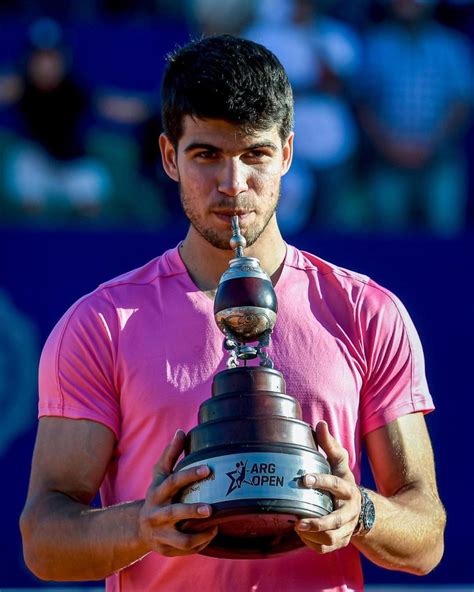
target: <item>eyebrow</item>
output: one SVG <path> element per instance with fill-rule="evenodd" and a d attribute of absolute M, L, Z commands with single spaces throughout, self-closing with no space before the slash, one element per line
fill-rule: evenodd
<path fill-rule="evenodd" d="M 202 150 L 216 152 L 220 153 L 223 152 L 223 149 L 210 144 L 196 142 L 191 142 L 184 150 L 185 154 L 186 153 L 196 150 Z M 249 146 L 244 148 L 244 151 L 249 151 L 256 150 L 262 148 L 270 148 L 274 150 L 278 150 L 277 145 L 272 142 L 268 140 L 262 140 L 264 141 L 257 142 Z"/>

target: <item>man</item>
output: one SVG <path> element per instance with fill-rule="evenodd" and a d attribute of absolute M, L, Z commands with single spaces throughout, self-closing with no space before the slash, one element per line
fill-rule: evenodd
<path fill-rule="evenodd" d="M 413 223 L 441 235 L 453 235 L 463 230 L 466 220 L 467 182 L 466 165 L 462 148 L 462 138 L 467 127 L 474 102 L 474 87 L 472 50 L 467 39 L 455 31 L 441 25 L 434 20 L 432 12 L 437 2 L 433 0 L 390 0 L 391 18 L 373 28 L 367 39 L 366 58 L 360 85 L 360 110 L 361 124 L 374 151 L 368 179 L 368 197 L 376 226 L 393 232 L 415 227 Z"/>
<path fill-rule="evenodd" d="M 70 71 L 68 51 L 64 45 L 62 28 L 54 21 L 46 17 L 35 22 L 29 31 L 30 47 L 25 59 L 25 69 L 21 82 L 21 91 L 17 105 L 17 114 L 24 138 L 13 145 L 6 156 L 7 169 L 5 190 L 13 210 L 23 216 L 27 214 L 33 216 L 43 215 L 47 218 L 70 216 L 98 217 L 103 211 L 110 196 L 111 179 L 108 172 L 100 162 L 86 153 L 83 118 L 88 109 L 88 100 L 85 90 L 79 85 Z"/>
<path fill-rule="evenodd" d="M 226 590 L 239 591 L 360 590 L 363 586 L 358 550 L 381 566 L 423 575 L 439 562 L 443 548 L 444 511 L 437 495 L 431 447 L 422 415 L 433 408 L 425 380 L 421 348 L 414 328 L 399 300 L 367 278 L 335 267 L 284 243 L 275 217 L 281 178 L 290 166 L 293 148 L 291 88 L 283 68 L 273 54 L 258 44 L 224 35 L 189 44 L 170 58 L 163 82 L 163 117 L 165 132 L 160 138 L 164 169 L 180 186 L 182 205 L 191 225 L 183 243 L 139 269 L 106 283 L 74 305 L 56 327 L 44 348 L 40 371 L 40 423 L 28 499 L 21 520 L 26 563 L 41 578 L 59 580 L 107 579 L 108 590 Z M 274 282 L 280 310 L 269 353 L 287 379 L 288 391 L 300 400 L 305 420 L 316 426 L 319 442 L 332 467 L 333 476 L 307 475 L 305 486 L 326 489 L 335 499 L 336 510 L 326 517 L 300 521 L 294 526 L 306 547 L 282 558 L 237 561 L 198 556 L 216 534 L 214 527 L 195 535 L 179 533 L 175 524 L 184 519 L 207 517 L 213 512 L 208 504 L 177 504 L 174 497 L 187 485 L 210 474 L 206 465 L 176 473 L 172 470 L 183 448 L 184 431 L 194 427 L 199 404 L 210 396 L 211 378 L 226 365 L 221 334 L 214 321 L 212 300 L 220 277 L 234 253 L 228 247 L 232 215 L 237 215 L 248 245 L 245 254 L 257 257 Z M 379 493 L 359 490 L 361 446 L 364 438 Z M 89 507 L 99 487 L 104 508 Z M 374 505 L 375 523 L 367 519 L 365 510 Z"/>

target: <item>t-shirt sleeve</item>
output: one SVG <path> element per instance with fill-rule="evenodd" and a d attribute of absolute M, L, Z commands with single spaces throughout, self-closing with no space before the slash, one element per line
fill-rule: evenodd
<path fill-rule="evenodd" d="M 87 296 L 74 305 L 64 316 L 52 331 L 44 347 L 41 357 L 39 371 L 39 417 L 54 416 L 76 419 L 88 419 L 104 424 L 119 438 L 119 395 L 115 382 L 115 370 L 114 335 L 116 324 L 116 318 L 114 307 L 103 292 Z"/>
<path fill-rule="evenodd" d="M 419 411 L 426 413 L 434 409 L 425 374 L 425 366 L 422 346 L 416 329 L 405 307 L 394 295 L 371 282 L 366 287 L 366 296 L 362 305 L 360 318 L 367 368 L 361 395 L 360 417 L 363 436 L 372 431 L 404 415 Z"/>

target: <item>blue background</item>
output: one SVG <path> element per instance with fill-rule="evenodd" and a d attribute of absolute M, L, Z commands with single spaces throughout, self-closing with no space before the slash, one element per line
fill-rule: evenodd
<path fill-rule="evenodd" d="M 471 375 L 474 366 L 473 233 L 450 241 L 422 235 L 407 237 L 359 237 L 312 234 L 295 236 L 291 242 L 336 264 L 368 275 L 397 294 L 404 302 L 415 322 L 424 346 L 428 379 L 437 410 L 427 417 L 435 451 L 440 494 L 448 513 L 445 556 L 436 570 L 424 579 L 379 569 L 366 562 L 365 569 L 367 583 L 454 584 L 474 584 L 474 563 L 472 559 L 474 523 L 471 431 L 474 417 L 474 392 Z M 18 309 L 35 323 L 41 345 L 58 319 L 75 300 L 104 281 L 140 265 L 177 243 L 184 235 L 184 227 L 178 223 L 172 231 L 156 233 L 139 231 L 47 230 L 0 228 L 0 287 L 7 291 Z M 76 24 L 66 27 L 75 69 L 86 89 L 117 88 L 143 92 L 151 102 L 155 101 L 166 52 L 188 39 L 188 29 L 181 23 L 161 21 L 159 29 L 153 24 Z M 51 586 L 37 580 L 25 567 L 22 558 L 18 519 L 25 499 L 36 426 L 33 409 L 24 408 L 24 413 L 30 429 L 19 434 L 0 454 L 0 500 L 2 511 L 0 546 L 0 587 Z M 2 20 L 0 50 L 3 66 L 16 64 L 25 48 L 26 23 Z M 10 110 L 1 110 L 0 124 L 16 126 Z M 467 156 L 472 165 L 474 157 L 474 135 L 470 132 Z M 10 402 L 1 401 L 0 428 Z M 365 467 L 364 475 L 369 482 L 369 469 Z M 471 198 L 470 207 L 471 222 L 474 214 Z M 11 402 L 15 401 L 16 392 L 11 392 Z"/>
<path fill-rule="evenodd" d="M 472 441 L 474 409 L 472 370 L 474 363 L 474 320 L 472 255 L 474 250 L 474 236 L 468 235 L 456 239 L 444 240 L 420 235 L 402 238 L 386 237 L 358 237 L 308 234 L 295 237 L 291 242 L 334 263 L 366 274 L 394 292 L 404 301 L 420 333 L 426 355 L 428 380 L 438 410 L 426 417 L 435 451 L 440 494 L 448 513 L 445 556 L 438 568 L 423 580 L 404 574 L 381 570 L 367 563 L 365 568 L 367 583 L 473 583 L 472 534 L 474 530 L 472 459 Z M 174 245 L 183 237 L 183 227 L 178 226 L 168 233 L 81 230 L 55 231 L 4 228 L 0 233 L 0 285 L 8 291 L 19 310 L 35 321 L 42 343 L 63 312 L 78 298 L 105 280 L 142 264 Z M 4 587 L 42 585 L 27 570 L 22 561 L 21 544 L 17 523 L 25 499 L 36 425 L 33 419 L 29 431 L 17 437 L 0 457 L 2 524 L 0 542 L 0 585 Z"/>

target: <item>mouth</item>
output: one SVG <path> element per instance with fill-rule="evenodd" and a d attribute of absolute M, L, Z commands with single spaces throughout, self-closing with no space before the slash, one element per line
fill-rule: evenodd
<path fill-rule="evenodd" d="M 214 210 L 212 213 L 218 218 L 230 225 L 231 223 L 231 218 L 234 216 L 238 216 L 240 223 L 248 219 L 254 212 L 253 210 Z"/>

